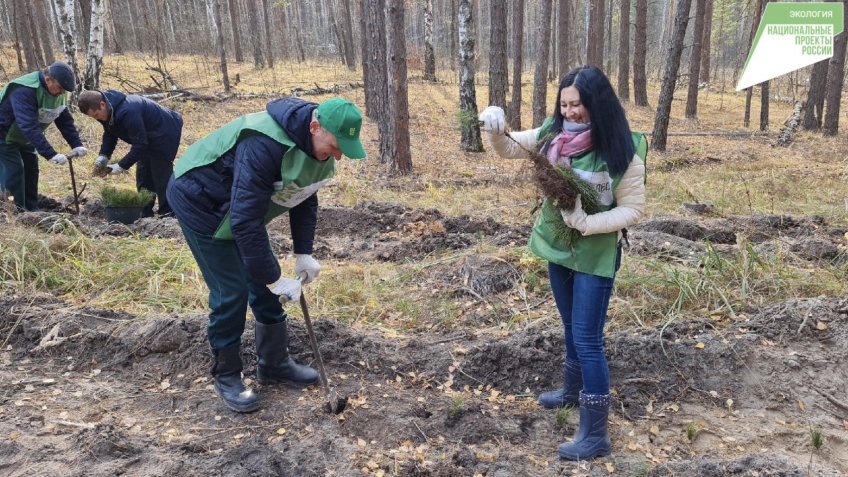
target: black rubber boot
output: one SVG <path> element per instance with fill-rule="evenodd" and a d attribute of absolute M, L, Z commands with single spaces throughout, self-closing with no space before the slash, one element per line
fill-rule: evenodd
<path fill-rule="evenodd" d="M 563 388 L 553 391 L 546 392 L 541 394 L 538 399 L 539 404 L 548 409 L 554 409 L 569 406 L 574 406 L 578 405 L 579 394 L 582 390 L 583 385 L 582 374 L 580 363 L 576 361 L 566 360 L 563 367 Z"/>
<path fill-rule="evenodd" d="M 567 460 L 586 460 L 601 456 L 609 455 L 611 451 L 611 444 L 608 432 L 608 420 L 611 398 L 610 394 L 596 395 L 588 395 L 581 392 L 579 397 L 580 415 L 579 428 L 572 442 L 560 444 L 558 450 L 560 457 Z"/>
<path fill-rule="evenodd" d="M 242 365 L 239 346 L 221 349 L 213 349 L 213 365 L 211 370 L 214 380 L 214 388 L 216 392 L 223 400 L 226 406 L 234 411 L 242 413 L 253 412 L 259 408 L 258 395 L 245 385 L 242 379 Z"/>
<path fill-rule="evenodd" d="M 304 387 L 318 383 L 320 379 L 319 373 L 314 368 L 296 363 L 289 355 L 288 348 L 287 325 L 285 321 L 277 324 L 267 325 L 256 322 L 255 333 L 257 356 L 257 381 L 262 384 L 283 384 L 295 387 Z"/>

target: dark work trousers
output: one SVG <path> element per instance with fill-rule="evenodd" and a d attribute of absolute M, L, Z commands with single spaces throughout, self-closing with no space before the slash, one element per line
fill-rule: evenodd
<path fill-rule="evenodd" d="M 16 206 L 22 209 L 33 211 L 38 209 L 38 182 L 39 176 L 38 157 L 33 147 L 10 144 L 0 140 L 0 189 L 5 189 L 5 194 L 13 195 Z"/>
<path fill-rule="evenodd" d="M 172 214 L 166 195 L 166 190 L 169 179 L 173 172 L 174 155 L 169 156 L 153 153 L 142 156 L 136 164 L 136 183 L 138 191 L 143 188 L 155 193 L 158 199 L 159 205 L 158 213 L 160 217 Z M 143 210 L 143 217 L 153 217 L 153 202 L 150 202 Z"/>
<path fill-rule="evenodd" d="M 222 349 L 240 345 L 245 325 L 247 308 L 249 304 L 256 320 L 260 323 L 270 325 L 281 323 L 286 319 L 286 315 L 279 301 L 279 297 L 270 291 L 266 285 L 252 281 L 245 271 L 235 242 L 231 240 L 218 240 L 194 231 L 180 221 L 180 225 L 190 249 L 198 264 L 209 290 L 209 307 L 208 338 L 212 349 Z"/>

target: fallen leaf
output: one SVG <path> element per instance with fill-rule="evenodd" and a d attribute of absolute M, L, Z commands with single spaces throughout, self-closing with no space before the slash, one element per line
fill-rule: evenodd
<path fill-rule="evenodd" d="M 820 321 L 818 321 L 816 327 L 818 330 L 823 331 L 828 329 L 828 325 Z"/>
<path fill-rule="evenodd" d="M 275 432 L 279 435 L 284 435 L 286 433 L 286 429 L 284 428 L 280 428 Z"/>
<path fill-rule="evenodd" d="M 610 463 L 605 463 L 606 470 L 611 474 L 615 471 L 615 467 Z"/>
<path fill-rule="evenodd" d="M 659 435 L 659 429 L 658 425 L 654 425 L 650 427 L 650 432 L 655 435 Z"/>
<path fill-rule="evenodd" d="M 803 411 L 805 410 L 805 405 L 803 401 L 799 400 L 798 401 L 798 405 L 800 410 Z"/>
<path fill-rule="evenodd" d="M 358 439 L 357 440 L 357 444 L 359 447 L 363 447 L 367 446 L 367 442 L 364 439 L 360 438 Z"/>
<path fill-rule="evenodd" d="M 703 349 L 705 346 L 703 342 L 698 342 L 695 346 L 695 348 L 699 349 Z"/>

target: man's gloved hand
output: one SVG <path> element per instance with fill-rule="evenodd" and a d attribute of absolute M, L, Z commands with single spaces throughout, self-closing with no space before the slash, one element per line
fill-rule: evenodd
<path fill-rule="evenodd" d="M 57 154 L 48 160 L 51 162 L 58 165 L 62 165 L 66 164 L 68 160 L 66 155 L 62 154 Z"/>
<path fill-rule="evenodd" d="M 75 156 L 79 157 L 83 157 L 88 154 L 86 153 L 88 152 L 87 148 L 80 146 L 81 147 L 76 147 L 72 149 L 72 154 Z"/>
<path fill-rule="evenodd" d="M 294 271 L 296 276 L 303 277 L 302 282 L 304 285 L 312 282 L 319 275 L 321 266 L 310 254 L 296 254 L 297 258 Z"/>
<path fill-rule="evenodd" d="M 575 202 L 575 208 L 571 211 L 567 211 L 561 210 L 561 215 L 565 224 L 569 227 L 577 230 L 583 234 L 586 230 L 586 223 L 587 215 L 583 208 L 581 196 L 578 195 Z"/>
<path fill-rule="evenodd" d="M 120 174 L 126 171 L 126 170 L 122 168 L 119 164 L 109 164 L 105 166 L 110 169 L 110 174 L 115 175 Z"/>
<path fill-rule="evenodd" d="M 483 122 L 482 130 L 501 135 L 505 134 L 506 129 L 505 114 L 502 108 L 495 106 L 487 106 L 479 116 L 479 121 Z"/>
<path fill-rule="evenodd" d="M 108 157 L 103 155 L 99 155 L 95 161 L 95 166 L 98 167 L 103 168 L 107 166 L 109 159 Z"/>
<path fill-rule="evenodd" d="M 281 276 L 278 280 L 268 286 L 271 292 L 279 296 L 281 304 L 285 304 L 289 301 L 296 301 L 300 299 L 301 291 L 301 282 L 296 279 L 285 278 Z"/>

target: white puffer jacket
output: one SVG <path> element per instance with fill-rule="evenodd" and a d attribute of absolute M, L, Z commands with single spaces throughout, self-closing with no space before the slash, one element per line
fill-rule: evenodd
<path fill-rule="evenodd" d="M 644 180 L 645 174 L 645 167 L 644 162 L 638 155 L 634 155 L 633 159 L 614 192 L 616 207 L 604 212 L 586 216 L 586 230 L 581 232 L 583 236 L 619 231 L 638 222 L 644 213 L 646 201 Z M 504 135 L 493 133 L 488 133 L 490 145 L 501 157 L 510 158 L 528 158 L 527 150 L 534 150 L 537 146 L 537 139 L 540 128 L 509 133 L 512 139 Z"/>

